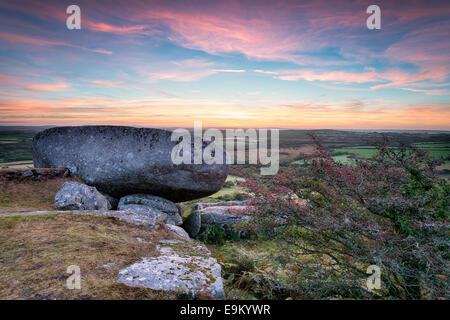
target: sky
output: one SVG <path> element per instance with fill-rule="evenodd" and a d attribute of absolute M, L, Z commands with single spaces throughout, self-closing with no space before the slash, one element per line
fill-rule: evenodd
<path fill-rule="evenodd" d="M 0 0 L 0 125 L 72 125 L 103 124 L 160 127 L 192 127 L 195 121 L 202 121 L 204 127 L 273 128 L 390 129 L 425 129 L 450 130 L 450 1 L 326 1 L 322 0 L 306 1 L 213 1 L 137 1 L 8 1 Z M 81 8 L 81 29 L 68 30 L 66 8 L 73 3 Z M 367 6 L 377 4 L 381 11 L 381 29 L 367 29 Z"/>

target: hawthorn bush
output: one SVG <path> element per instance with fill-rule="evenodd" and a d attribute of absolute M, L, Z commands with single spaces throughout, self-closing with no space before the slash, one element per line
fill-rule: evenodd
<path fill-rule="evenodd" d="M 291 166 L 280 170 L 277 175 L 268 178 L 253 176 L 243 183 L 249 189 L 254 207 L 251 228 L 261 239 L 273 239 L 282 247 L 272 258 L 288 272 L 289 286 L 283 285 L 282 297 L 318 299 L 329 298 L 368 298 L 437 299 L 448 298 L 449 219 L 449 183 L 436 177 L 435 168 L 438 163 L 421 150 L 410 147 L 391 148 L 385 143 L 378 146 L 378 152 L 373 158 L 346 165 L 334 161 L 316 138 L 316 152 L 312 155 L 304 155 L 307 167 Z M 381 270 L 381 289 L 370 291 L 366 286 L 368 265 L 378 265 Z M 265 285 L 272 289 L 277 286 L 275 273 L 267 273 Z"/>

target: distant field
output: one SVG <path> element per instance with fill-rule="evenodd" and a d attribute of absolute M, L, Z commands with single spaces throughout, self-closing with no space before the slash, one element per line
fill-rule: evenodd
<path fill-rule="evenodd" d="M 342 164 L 347 164 L 351 162 L 353 160 L 347 155 L 340 155 L 336 156 L 331 157 L 337 162 L 344 163 Z"/>
<path fill-rule="evenodd" d="M 424 150 L 430 153 L 431 156 L 437 159 L 447 159 L 450 155 L 450 142 L 444 142 L 440 143 L 432 142 L 426 142 L 422 143 L 413 143 L 412 145 L 416 147 Z M 361 147 L 356 147 L 336 148 L 332 150 L 336 153 L 342 153 L 350 155 L 351 154 L 357 157 L 362 158 L 369 158 L 373 156 L 376 152 L 376 148 L 373 146 L 359 146 Z M 449 162 L 448 160 L 445 162 Z"/>
<path fill-rule="evenodd" d="M 365 158 L 370 158 L 376 151 L 372 144 L 381 139 L 383 133 L 371 132 L 363 132 L 328 130 L 280 130 L 280 164 L 283 166 L 293 162 L 301 164 L 301 160 L 293 161 L 298 157 L 299 153 L 309 153 L 311 148 L 312 141 L 309 135 L 312 134 L 319 138 L 326 147 L 335 153 L 333 157 L 336 160 L 346 164 L 354 157 Z M 32 139 L 36 133 L 47 127 L 0 127 L 0 167 L 19 167 L 32 166 L 32 150 L 31 143 Z M 392 146 L 397 146 L 403 143 L 410 144 L 428 150 L 433 157 L 446 159 L 450 156 L 450 132 L 434 132 L 419 131 L 415 132 L 385 132 L 383 135 L 388 138 Z M 446 164 L 450 164 L 450 161 L 446 160 Z"/>
<path fill-rule="evenodd" d="M 450 142 L 439 143 L 435 142 L 428 142 L 426 143 L 414 143 L 413 145 L 417 147 L 425 150 L 430 153 L 433 157 L 447 159 L 446 163 L 450 163 L 449 159 L 450 155 Z"/>
<path fill-rule="evenodd" d="M 343 164 L 347 164 L 351 162 L 353 160 L 348 156 L 350 155 L 337 155 L 331 157 L 337 162 L 339 162 Z M 296 164 L 302 165 L 305 164 L 305 161 L 303 160 L 296 160 L 291 163 Z"/>
<path fill-rule="evenodd" d="M 34 161 L 26 160 L 22 160 L 24 161 L 20 161 L 6 162 L 0 163 L 0 168 L 17 168 L 30 167 L 30 168 L 34 167 L 33 162 Z"/>
<path fill-rule="evenodd" d="M 35 132 L 13 132 L 9 133 L 0 131 L 0 167 L 21 167 L 28 166 L 32 163 L 31 158 L 32 153 L 31 142 Z"/>
<path fill-rule="evenodd" d="M 17 142 L 18 142 L 22 139 L 20 137 L 16 136 L 0 136 L 0 143 Z"/>
<path fill-rule="evenodd" d="M 335 148 L 333 151 L 336 153 L 354 154 L 358 157 L 365 158 L 369 158 L 373 156 L 376 152 L 376 148 L 373 146 L 363 146 L 359 147 L 355 147 L 339 148 Z"/>

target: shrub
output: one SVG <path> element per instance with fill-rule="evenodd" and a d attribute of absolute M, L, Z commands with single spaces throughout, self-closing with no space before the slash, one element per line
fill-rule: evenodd
<path fill-rule="evenodd" d="M 223 186 L 225 188 L 230 188 L 234 186 L 235 184 L 231 181 L 226 181 Z"/>
<path fill-rule="evenodd" d="M 247 199 L 246 195 L 243 193 L 236 192 L 234 193 L 233 194 L 232 200 L 237 201 L 242 201 L 246 199 Z"/>
<path fill-rule="evenodd" d="M 334 161 L 316 138 L 317 152 L 306 159 L 309 165 L 304 169 L 298 166 L 282 169 L 277 175 L 270 178 L 249 178 L 245 184 L 253 196 L 254 212 L 252 223 L 255 231 L 260 237 L 275 240 L 283 246 L 277 259 L 285 268 L 294 267 L 293 279 L 285 290 L 295 296 L 310 298 L 327 298 L 331 297 L 362 298 L 390 297 L 411 299 L 448 297 L 448 263 L 449 241 L 448 233 L 449 203 L 449 186 L 446 181 L 438 179 L 435 173 L 436 161 L 423 151 L 410 147 L 392 149 L 383 144 L 378 147 L 378 152 L 372 159 L 356 161 L 352 164 L 345 165 Z M 370 293 L 365 286 L 366 270 L 369 265 L 377 265 L 381 268 L 382 290 Z"/>
<path fill-rule="evenodd" d="M 200 241 L 208 243 L 217 244 L 223 244 L 227 237 L 227 236 L 226 232 L 224 228 L 218 225 L 210 225 L 201 233 L 200 233 L 198 237 Z"/>
<path fill-rule="evenodd" d="M 224 269 L 230 274 L 241 275 L 247 272 L 253 272 L 255 269 L 255 257 L 245 250 L 233 245 L 233 246 L 229 247 L 222 251 L 223 256 L 225 257 L 223 261 L 224 265 Z"/>
<path fill-rule="evenodd" d="M 216 244 L 221 245 L 227 240 L 236 241 L 241 238 L 240 234 L 242 233 L 233 229 L 222 227 L 224 226 L 214 224 L 207 226 L 205 230 L 198 235 L 198 239 L 203 242 L 212 244 Z"/>

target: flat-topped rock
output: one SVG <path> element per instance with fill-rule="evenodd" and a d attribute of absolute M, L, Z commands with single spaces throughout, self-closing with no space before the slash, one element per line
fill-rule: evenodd
<path fill-rule="evenodd" d="M 165 216 L 164 219 L 165 223 L 176 225 L 182 225 L 182 219 L 179 213 L 178 207 L 172 202 L 166 199 L 157 196 L 146 194 L 135 194 L 133 195 L 129 195 L 121 198 L 118 205 L 118 210 L 125 210 L 137 213 L 147 214 L 154 215 L 156 211 Z"/>
<path fill-rule="evenodd" d="M 208 249 L 202 246 L 193 246 L 189 243 L 173 242 L 163 242 L 157 247 L 161 254 L 156 257 L 144 257 L 141 261 L 119 271 L 117 282 L 134 287 L 142 287 L 171 292 L 176 293 L 184 293 L 193 298 L 197 296 L 201 292 L 205 290 L 208 294 L 217 299 L 224 299 L 225 297 L 223 286 L 223 281 L 221 275 L 221 268 L 216 259 L 211 257 Z"/>
<path fill-rule="evenodd" d="M 69 169 L 72 174 L 81 178 L 89 185 L 94 186 L 100 191 L 117 198 L 130 194 L 143 193 L 160 196 L 175 202 L 187 201 L 208 196 L 220 190 L 227 176 L 229 166 L 225 164 L 173 164 L 171 157 L 172 149 L 176 146 L 176 142 L 171 140 L 171 132 L 165 130 L 150 128 L 139 128 L 120 126 L 79 126 L 77 127 L 58 127 L 45 130 L 37 134 L 33 140 L 33 159 L 35 168 L 48 168 L 65 167 Z"/>
<path fill-rule="evenodd" d="M 206 203 L 197 203 L 192 211 L 200 216 L 201 230 L 205 229 L 210 225 L 218 225 L 229 228 L 234 226 L 242 222 L 248 222 L 251 218 L 251 206 L 250 201 L 227 201 L 229 202 Z"/>

